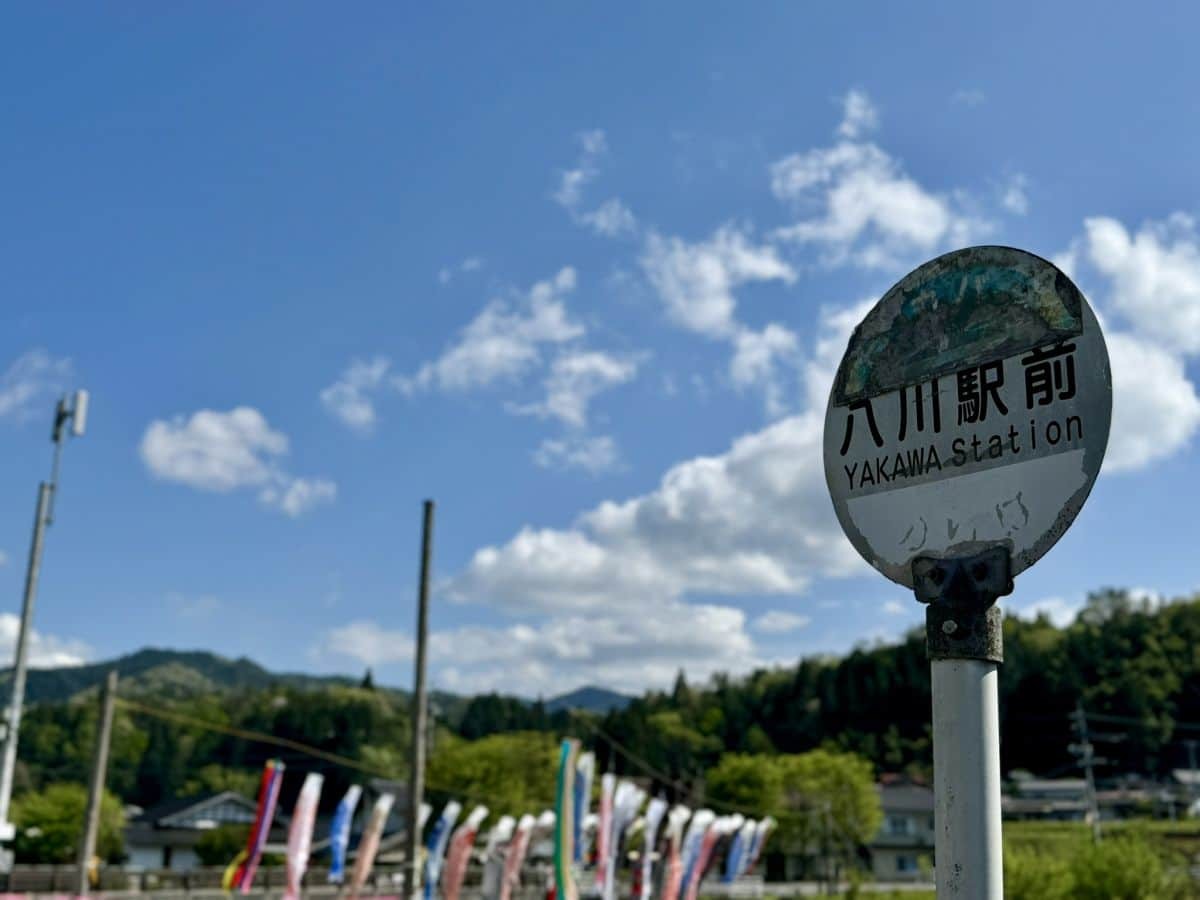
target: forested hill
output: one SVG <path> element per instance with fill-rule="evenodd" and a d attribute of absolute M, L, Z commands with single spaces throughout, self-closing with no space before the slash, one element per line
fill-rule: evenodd
<path fill-rule="evenodd" d="M 1200 737 L 1200 597 L 1161 604 L 1133 600 L 1126 591 L 1106 590 L 1092 594 L 1073 624 L 1060 630 L 1044 617 L 1033 621 L 1006 617 L 1000 689 L 1003 772 L 1021 769 L 1052 776 L 1073 772 L 1068 745 L 1077 740 L 1069 716 L 1079 703 L 1088 715 L 1098 755 L 1111 762 L 1099 772 L 1103 778 L 1126 773 L 1159 773 L 1188 764 L 1184 739 Z M 859 649 L 837 660 L 808 659 L 793 668 L 760 672 L 744 680 L 719 679 L 702 690 L 688 685 L 681 677 L 672 693 L 649 695 L 601 719 L 600 728 L 616 742 L 635 749 L 645 762 L 684 780 L 707 770 L 722 752 L 799 752 L 826 744 L 864 754 L 882 771 L 930 770 L 930 672 L 922 633 L 915 632 L 899 645 Z"/>
<path fill-rule="evenodd" d="M 720 677 L 700 687 L 680 677 L 672 690 L 608 704 L 614 695 L 585 690 L 593 710 L 493 695 L 436 698 L 437 727 L 433 742 L 434 774 L 451 790 L 470 771 L 509 771 L 533 756 L 521 742 L 483 746 L 480 758 L 462 756 L 469 744 L 503 732 L 536 732 L 542 749 L 564 734 L 575 734 L 598 753 L 601 770 L 651 775 L 670 793 L 678 783 L 697 788 L 726 752 L 800 752 L 823 746 L 859 752 L 880 771 L 929 771 L 930 673 L 920 633 L 897 644 L 859 649 L 839 659 L 817 658 L 735 679 Z M 118 707 L 109 784 L 123 798 L 144 806 L 180 795 L 228 786 L 253 791 L 255 769 L 280 749 L 240 738 L 230 729 L 266 733 L 359 761 L 368 771 L 401 778 L 406 771 L 409 742 L 408 698 L 398 691 L 375 688 L 369 681 L 272 675 L 249 661 L 150 650 L 114 662 L 122 673 L 122 697 L 136 702 Z M 1005 620 L 1005 663 L 1001 669 L 1002 763 L 1006 773 L 1018 768 L 1049 776 L 1071 772 L 1072 712 L 1081 703 L 1095 732 L 1098 754 L 1111 762 L 1100 774 L 1159 773 L 1187 764 L 1184 739 L 1200 736 L 1200 598 L 1155 605 L 1135 602 L 1123 591 L 1095 593 L 1073 625 L 1058 629 L 1048 620 Z M 19 787 L 25 791 L 59 781 L 86 782 L 96 704 L 84 694 L 114 663 L 43 673 L 21 733 Z M 327 769 L 332 798 L 355 774 Z M 313 766 L 313 760 L 288 752 L 288 765 Z"/>
<path fill-rule="evenodd" d="M 346 685 L 357 683 L 357 679 L 335 676 L 322 677 L 289 673 L 273 673 L 247 658 L 229 659 L 207 651 L 184 651 L 154 648 L 145 648 L 134 653 L 95 664 L 29 670 L 27 679 L 26 700 L 31 703 L 64 701 L 98 686 L 110 670 L 118 670 L 126 690 L 172 697 L 229 689 L 263 689 L 283 684 L 300 687 L 317 687 L 337 684 Z M 11 686 L 11 668 L 0 671 L 0 698 L 7 702 Z"/>

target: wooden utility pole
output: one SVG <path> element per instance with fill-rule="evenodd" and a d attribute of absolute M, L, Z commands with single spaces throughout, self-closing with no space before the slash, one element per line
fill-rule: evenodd
<path fill-rule="evenodd" d="M 91 861 L 95 854 L 99 831 L 102 803 L 111 738 L 112 726 L 118 679 L 117 673 L 114 669 L 108 673 L 100 694 L 100 705 L 92 768 L 89 781 L 89 787 L 83 835 L 79 850 L 78 865 L 77 895 L 81 896 L 89 894 L 89 872 Z"/>
<path fill-rule="evenodd" d="M 417 898 L 420 886 L 420 845 L 421 841 L 420 814 L 424 790 L 424 773 L 426 758 L 427 703 L 426 690 L 426 654 L 429 574 L 431 558 L 434 504 L 432 500 L 425 500 L 424 507 L 418 599 L 415 664 L 412 703 L 412 755 L 408 804 L 407 867 L 406 891 L 410 898 Z"/>

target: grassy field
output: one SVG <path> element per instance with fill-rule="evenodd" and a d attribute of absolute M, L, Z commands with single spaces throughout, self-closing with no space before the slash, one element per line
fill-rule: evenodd
<path fill-rule="evenodd" d="M 1141 835 L 1164 849 L 1193 858 L 1200 854 L 1200 820 L 1165 821 L 1161 820 L 1128 820 L 1102 823 L 1102 836 Z M 1090 837 L 1090 829 L 1086 824 L 1075 822 L 1004 822 L 1004 839 L 1006 847 L 1021 849 L 1029 848 L 1047 850 L 1058 846 L 1065 847 Z"/>

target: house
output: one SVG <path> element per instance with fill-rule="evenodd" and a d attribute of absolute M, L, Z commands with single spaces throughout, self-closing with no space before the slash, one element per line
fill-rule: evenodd
<path fill-rule="evenodd" d="M 1011 792 L 1002 798 L 1002 812 L 1006 819 L 1031 819 L 1069 821 L 1083 821 L 1086 817 L 1088 808 L 1085 779 L 1079 778 L 1066 778 L 1048 779 L 1025 777 L 1012 781 Z"/>
<path fill-rule="evenodd" d="M 130 865 L 150 870 L 161 869 L 186 872 L 200 864 L 194 848 L 205 833 L 224 825 L 253 825 L 256 813 L 256 803 L 232 790 L 218 793 L 172 801 L 142 812 L 130 820 L 125 831 L 125 843 Z M 283 840 L 286 817 L 277 811 L 270 838 Z"/>
<path fill-rule="evenodd" d="M 880 829 L 868 848 L 872 873 L 878 882 L 923 881 L 927 876 L 922 870 L 922 862 L 932 863 L 934 848 L 934 793 L 928 786 L 910 782 L 897 781 L 877 785 L 883 817 Z"/>

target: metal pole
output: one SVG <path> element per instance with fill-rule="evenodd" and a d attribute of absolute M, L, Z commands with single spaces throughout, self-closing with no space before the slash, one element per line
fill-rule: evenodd
<path fill-rule="evenodd" d="M 78 867 L 77 895 L 82 896 L 89 892 L 89 881 L 88 874 L 90 863 L 96 852 L 110 743 L 117 685 L 117 671 L 109 671 L 101 689 L 100 704 L 92 769 L 90 777 L 84 832 L 79 852 Z"/>
<path fill-rule="evenodd" d="M 409 898 L 417 898 L 420 888 L 420 810 L 423 799 L 426 755 L 427 706 L 426 687 L 426 653 L 429 573 L 431 558 L 434 504 L 432 500 L 425 500 L 424 505 L 418 600 L 415 667 L 412 703 L 412 764 L 410 773 L 407 848 L 407 889 Z"/>
<path fill-rule="evenodd" d="M 1188 814 L 1191 815 L 1192 809 L 1195 805 L 1197 797 L 1196 749 L 1197 745 L 1197 741 L 1193 739 L 1184 740 L 1188 754 L 1190 778 L 1188 782 L 1189 804 Z"/>
<path fill-rule="evenodd" d="M 1074 715 L 1076 728 L 1081 739 L 1076 752 L 1080 758 L 1080 765 L 1084 768 L 1086 800 L 1088 808 L 1087 814 L 1090 824 L 1094 841 L 1099 842 L 1101 838 L 1101 828 L 1094 774 L 1095 756 L 1089 733 L 1086 713 L 1080 698 L 1077 703 Z"/>
<path fill-rule="evenodd" d="M 24 595 L 13 670 L 12 687 L 2 764 L 0 771 L 0 830 L 7 829 L 8 823 L 19 733 L 26 682 L 29 631 L 37 589 L 48 510 L 53 486 L 43 481 L 39 486 L 31 546 L 24 589 Z M 1 840 L 11 839 L 12 834 L 0 835 Z"/>
<path fill-rule="evenodd" d="M 1003 659 L 1001 617 L 994 601 L 1012 591 L 1011 560 L 1007 548 L 993 547 L 967 557 L 946 559 L 919 557 L 912 564 L 914 591 L 918 599 L 928 604 L 926 615 L 927 651 L 931 662 L 935 808 L 935 874 L 938 900 L 1003 900 L 1003 886 L 999 735 L 998 666 Z"/>
<path fill-rule="evenodd" d="M 931 662 L 933 710 L 933 731 L 935 810 L 935 864 L 938 898 L 986 898 L 998 900 L 1002 895 L 1001 781 L 1000 776 L 998 695 L 998 665 L 993 662 L 970 659 L 936 659 Z"/>

